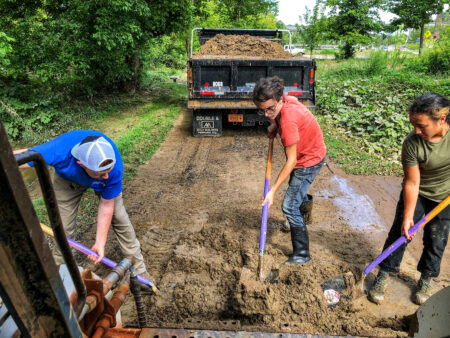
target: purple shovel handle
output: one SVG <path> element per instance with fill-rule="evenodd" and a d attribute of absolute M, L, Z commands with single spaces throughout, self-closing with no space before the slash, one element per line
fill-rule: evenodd
<path fill-rule="evenodd" d="M 269 206 L 267 202 L 263 206 L 262 213 L 262 217 L 260 235 L 260 244 L 259 248 L 261 260 L 264 255 L 266 239 L 267 230 L 267 226 L 268 212 Z M 269 192 L 272 164 L 273 144 L 274 137 L 269 137 L 269 147 L 267 159 L 266 173 L 264 191 L 264 200 Z"/>
<path fill-rule="evenodd" d="M 440 203 L 431 211 L 420 220 L 411 228 L 407 231 L 410 236 L 416 232 L 450 204 L 450 195 Z M 365 268 L 364 273 L 366 275 L 375 267 L 381 263 L 385 259 L 393 252 L 397 249 L 404 243 L 407 241 L 405 236 L 403 235 L 398 239 L 385 250 L 371 263 Z"/>
<path fill-rule="evenodd" d="M 371 270 L 377 266 L 385 259 L 403 244 L 407 241 L 405 236 L 403 235 L 399 238 L 393 243 L 385 250 L 371 263 L 365 268 L 364 273 L 365 275 L 369 274 Z M 409 229 L 408 234 L 411 235 L 417 231 L 425 220 L 426 219 L 423 219 L 417 223 L 414 227 Z"/>
<path fill-rule="evenodd" d="M 269 207 L 267 202 L 263 205 L 262 212 L 262 217 L 260 235 L 260 244 L 259 246 L 260 256 L 264 255 L 266 239 L 267 229 L 268 211 Z M 265 180 L 264 195 L 264 199 L 269 191 L 269 180 L 267 177 Z"/>
<path fill-rule="evenodd" d="M 71 246 L 87 255 L 94 255 L 98 258 L 98 254 L 94 251 L 71 239 L 67 237 L 66 237 L 69 244 Z M 110 268 L 114 268 L 117 264 L 117 263 L 105 257 L 103 257 L 101 261 L 101 263 L 102 263 L 110 267 Z M 138 279 L 138 281 L 152 288 L 155 286 L 147 279 L 139 275 L 137 275 Z"/>

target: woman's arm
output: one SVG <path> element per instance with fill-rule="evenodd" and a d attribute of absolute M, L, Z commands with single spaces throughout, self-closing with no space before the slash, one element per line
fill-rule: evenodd
<path fill-rule="evenodd" d="M 408 240 L 412 239 L 416 235 L 408 236 L 408 230 L 414 226 L 414 222 L 413 218 L 419 192 L 420 178 L 420 174 L 419 165 L 413 166 L 403 166 L 404 175 L 405 177 L 403 190 L 404 204 L 404 208 L 402 228 L 402 233 Z"/>

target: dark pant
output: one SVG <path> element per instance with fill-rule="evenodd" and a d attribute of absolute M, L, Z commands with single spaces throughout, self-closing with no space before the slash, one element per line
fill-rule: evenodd
<path fill-rule="evenodd" d="M 439 276 L 441 260 L 447 244 L 450 226 L 450 206 L 448 206 L 423 227 L 423 251 L 417 268 L 424 278 L 435 277 Z M 398 202 L 394 221 L 384 246 L 383 251 L 401 236 L 401 231 L 403 219 L 404 204 L 403 191 L 402 191 Z M 398 272 L 400 264 L 404 254 L 407 244 L 406 242 L 396 250 L 380 264 L 380 269 L 389 272 Z M 423 216 L 427 214 L 435 207 L 439 204 L 424 197 L 419 194 L 413 217 L 414 223 L 417 223 Z"/>

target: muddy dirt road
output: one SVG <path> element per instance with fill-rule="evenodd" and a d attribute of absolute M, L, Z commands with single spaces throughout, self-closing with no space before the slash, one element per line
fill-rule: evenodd
<path fill-rule="evenodd" d="M 222 138 L 195 138 L 191 136 L 191 114 L 184 111 L 157 153 L 145 164 L 140 167 L 137 177 L 125 188 L 124 200 L 139 237 L 149 270 L 157 285 L 164 293 L 160 296 L 146 296 L 149 326 L 156 327 L 194 328 L 321 334 L 387 336 L 406 335 L 403 316 L 411 314 L 418 308 L 411 301 L 415 283 L 419 276 L 415 269 L 422 242 L 417 238 L 405 256 L 399 277 L 391 278 L 385 304 L 378 307 L 350 288 L 344 293 L 345 297 L 335 308 L 328 308 L 320 287 L 323 281 L 364 266 L 379 254 L 392 219 L 400 188 L 400 178 L 348 176 L 328 160 L 332 173 L 325 165 L 309 191 L 314 196 L 313 223 L 309 228 L 312 260 L 307 264 L 293 267 L 282 265 L 291 251 L 290 234 L 280 230 L 285 220 L 280 207 L 286 186 L 277 194 L 275 203 L 269 212 L 265 265 L 265 274 L 272 269 L 279 270 L 278 284 L 256 281 L 261 213 L 260 203 L 263 191 L 268 140 L 263 129 L 227 129 Z M 447 249 L 440 278 L 434 281 L 436 290 L 450 284 L 450 257 Z M 122 310 L 125 325 L 137 325 L 132 297 L 129 296 Z M 276 140 L 274 149 L 273 180 L 283 165 L 284 156 L 281 144 Z M 118 259 L 116 243 L 111 239 L 105 255 Z M 373 277 L 372 273 L 365 281 L 370 283 Z"/>

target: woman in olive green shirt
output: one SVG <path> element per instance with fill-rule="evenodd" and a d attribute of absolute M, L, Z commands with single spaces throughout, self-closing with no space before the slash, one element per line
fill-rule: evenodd
<path fill-rule="evenodd" d="M 407 244 L 415 235 L 409 236 L 408 231 L 417 222 L 450 194 L 450 116 L 449 112 L 450 100 L 438 94 L 432 93 L 426 93 L 416 99 L 409 109 L 409 117 L 414 129 L 404 140 L 402 150 L 402 162 L 404 174 L 403 187 L 397 206 L 394 222 L 384 246 L 383 251 L 402 235 L 406 237 L 408 241 L 396 250 L 381 263 L 379 272 L 371 289 L 368 296 L 369 300 L 379 304 L 383 301 L 388 276 L 390 272 L 398 272 Z M 448 240 L 450 224 L 450 206 L 449 205 L 424 227 L 423 242 L 424 248 L 417 267 L 421 275 L 414 298 L 417 304 L 422 304 L 432 295 L 431 278 L 439 276 L 441 260 Z"/>

